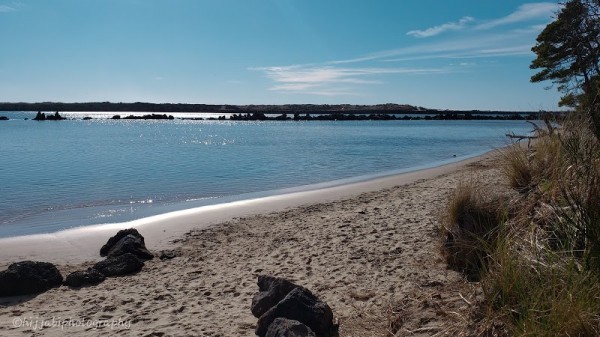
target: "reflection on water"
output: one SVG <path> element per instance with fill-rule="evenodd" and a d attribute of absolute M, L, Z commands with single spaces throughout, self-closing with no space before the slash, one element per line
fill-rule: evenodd
<path fill-rule="evenodd" d="M 0 177 L 0 236 L 54 230 L 93 223 L 120 222 L 163 210 L 217 202 L 223 197 L 311 184 L 420 166 L 480 153 L 505 145 L 505 132 L 527 133 L 531 127 L 523 121 L 368 121 L 252 122 L 169 120 L 159 121 L 97 119 L 37 122 L 22 119 L 34 114 L 12 113 L 11 120 L 0 122 Z M 109 117 L 116 113 L 104 113 Z"/>

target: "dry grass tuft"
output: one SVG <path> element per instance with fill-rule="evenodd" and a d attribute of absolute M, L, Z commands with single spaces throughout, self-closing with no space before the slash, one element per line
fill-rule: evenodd
<path fill-rule="evenodd" d="M 503 202 L 499 199 L 486 194 L 470 185 L 460 185 L 451 198 L 446 210 L 443 221 L 443 252 L 449 267 L 465 274 L 469 280 L 478 280 L 485 266 L 485 262 L 495 243 L 499 227 L 503 219 Z"/>
<path fill-rule="evenodd" d="M 511 187 L 523 193 L 529 192 L 532 188 L 534 184 L 534 177 L 535 173 L 529 158 L 529 150 L 517 145 L 513 145 L 502 151 L 503 163 L 501 167 L 504 174 L 507 178 Z"/>

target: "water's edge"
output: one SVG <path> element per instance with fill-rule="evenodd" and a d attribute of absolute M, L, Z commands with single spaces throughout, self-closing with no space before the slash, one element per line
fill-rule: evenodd
<path fill-rule="evenodd" d="M 100 222 L 88 223 L 66 227 L 62 224 L 54 226 L 54 230 L 48 230 L 49 226 L 43 227 L 41 231 L 39 227 L 12 226 L 12 228 L 4 228 L 0 233 L 0 239 L 41 234 L 49 234 L 76 229 L 107 227 L 124 227 L 121 225 L 127 223 L 142 224 L 151 221 L 156 218 L 167 219 L 183 212 L 188 213 L 198 211 L 206 207 L 220 207 L 241 202 L 248 202 L 272 197 L 276 198 L 306 192 L 317 192 L 337 187 L 348 187 L 360 183 L 367 183 L 377 180 L 441 167 L 451 164 L 457 164 L 486 154 L 496 150 L 490 149 L 472 154 L 434 162 L 427 164 L 394 170 L 323 182 L 279 189 L 239 194 L 214 198 L 210 198 L 172 203 L 158 204 L 153 207 L 139 210 L 127 217 L 121 217 L 119 222 Z M 81 211 L 88 213 L 90 209 L 82 208 Z"/>
<path fill-rule="evenodd" d="M 145 238 L 147 247 L 152 251 L 157 252 L 164 249 L 175 249 L 180 239 L 189 231 L 203 229 L 239 218 L 282 211 L 288 209 L 352 198 L 364 193 L 380 191 L 389 188 L 411 184 L 423 180 L 433 179 L 440 176 L 457 171 L 488 156 L 489 152 L 480 156 L 436 167 L 363 181 L 319 189 L 237 201 L 227 203 L 171 212 L 128 222 L 81 227 L 63 230 L 49 234 L 36 234 L 6 238 L 0 238 L 0 261 L 34 260 L 68 264 L 101 260 L 97 250 L 119 230 L 132 227 L 138 229 Z"/>

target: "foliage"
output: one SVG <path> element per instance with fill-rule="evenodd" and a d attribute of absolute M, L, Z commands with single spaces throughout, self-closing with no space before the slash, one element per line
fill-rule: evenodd
<path fill-rule="evenodd" d="M 593 82 L 597 81 L 600 72 L 599 61 L 600 57 L 599 46 L 600 23 L 597 14 L 600 4 L 598 0 L 591 1 L 577 0 L 572 0 L 567 2 L 559 13 L 556 20 L 548 25 L 538 36 L 537 43 L 531 50 L 538 56 L 529 67 L 533 69 L 542 69 L 531 77 L 532 82 L 537 82 L 550 80 L 559 85 L 558 89 L 567 94 L 563 103 L 576 103 L 573 99 L 576 94 L 593 94 Z"/>

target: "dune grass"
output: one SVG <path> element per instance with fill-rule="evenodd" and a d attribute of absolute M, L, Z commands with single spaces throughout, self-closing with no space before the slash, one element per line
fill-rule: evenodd
<path fill-rule="evenodd" d="M 506 242 L 502 242 L 492 256 L 488 272 L 482 282 L 485 301 L 482 306 L 488 319 L 502 319 L 510 335 L 520 336 L 600 336 L 600 297 L 600 282 L 595 272 L 581 271 L 573 260 L 553 261 L 549 264 L 524 258 Z"/>
<path fill-rule="evenodd" d="M 448 204 L 443 221 L 442 233 L 443 237 L 443 253 L 449 267 L 465 274 L 469 280 L 479 280 L 481 273 L 485 266 L 490 250 L 492 250 L 498 235 L 498 229 L 503 217 L 502 201 L 487 194 L 471 185 L 463 184 L 456 189 Z"/>
<path fill-rule="evenodd" d="M 479 280 L 484 297 L 478 307 L 482 315 L 481 328 L 500 320 L 505 327 L 501 330 L 512 336 L 600 336 L 600 143 L 587 119 L 571 118 L 558 130 L 553 130 L 548 122 L 547 130 L 538 130 L 538 138 L 531 148 L 516 145 L 504 150 L 501 157 L 502 169 L 508 184 L 518 192 L 508 206 L 490 192 L 483 196 L 478 186 L 459 186 L 447 205 L 443 225 L 444 254 L 450 268 L 462 271 L 469 280 Z"/>

